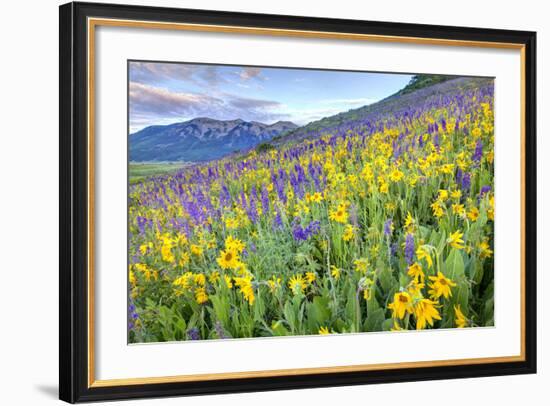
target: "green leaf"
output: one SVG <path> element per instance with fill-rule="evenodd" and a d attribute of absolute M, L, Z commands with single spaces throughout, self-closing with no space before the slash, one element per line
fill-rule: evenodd
<path fill-rule="evenodd" d="M 330 318 L 329 301 L 329 297 L 324 297 L 316 296 L 313 301 L 307 304 L 306 309 L 309 330 L 314 331 L 323 325 L 327 324 L 327 322 Z"/>
<path fill-rule="evenodd" d="M 373 312 L 370 312 L 364 324 L 364 330 L 369 332 L 374 331 L 382 331 L 382 324 L 385 320 L 385 313 L 383 309 L 379 308 Z"/>
<path fill-rule="evenodd" d="M 279 336 L 286 336 L 290 334 L 290 332 L 284 326 L 283 321 L 278 321 L 273 323 L 272 327 L 271 327 L 274 334 L 274 335 Z"/>
<path fill-rule="evenodd" d="M 461 251 L 456 249 L 452 249 L 449 255 L 445 261 L 444 273 L 446 277 L 450 278 L 454 281 L 461 280 L 465 278 L 464 267 L 464 263 Z"/>

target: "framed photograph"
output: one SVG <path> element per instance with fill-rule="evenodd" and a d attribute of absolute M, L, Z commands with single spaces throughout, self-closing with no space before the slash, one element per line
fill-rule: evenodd
<path fill-rule="evenodd" d="M 536 372 L 536 267 L 535 32 L 531 32 L 69 2 L 60 7 L 60 399 L 70 402 L 300 388 L 531 373 Z"/>

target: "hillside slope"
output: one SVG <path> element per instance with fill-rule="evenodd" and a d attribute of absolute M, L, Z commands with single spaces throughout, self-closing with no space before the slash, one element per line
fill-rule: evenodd
<path fill-rule="evenodd" d="M 491 85 L 493 78 L 469 78 L 461 77 L 415 89 L 405 88 L 395 94 L 375 103 L 312 122 L 287 133 L 272 140 L 273 145 L 278 146 L 288 143 L 296 143 L 306 139 L 314 138 L 324 134 L 334 134 L 342 133 L 361 124 L 377 121 L 383 116 L 407 114 L 411 115 L 430 104 L 434 105 L 444 98 L 457 93 L 458 90 L 474 89 Z"/>

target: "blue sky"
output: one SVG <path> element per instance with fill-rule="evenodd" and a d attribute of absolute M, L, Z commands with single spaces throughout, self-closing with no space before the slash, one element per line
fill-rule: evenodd
<path fill-rule="evenodd" d="M 317 70 L 189 64 L 179 63 L 130 62 L 129 77 L 130 133 L 135 132 L 150 125 L 161 125 L 185 121 L 198 117 L 207 117 L 222 120 L 242 119 L 248 121 L 257 121 L 270 124 L 280 120 L 291 121 L 299 125 L 375 102 L 399 90 L 409 82 L 411 75 Z"/>

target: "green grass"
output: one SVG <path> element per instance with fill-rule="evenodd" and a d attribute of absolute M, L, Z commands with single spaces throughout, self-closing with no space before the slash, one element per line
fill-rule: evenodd
<path fill-rule="evenodd" d="M 129 163 L 129 180 L 130 184 L 134 184 L 142 181 L 152 176 L 156 176 L 160 175 L 173 173 L 178 170 L 189 165 L 190 164 L 178 162 L 173 162 L 169 163 Z"/>

